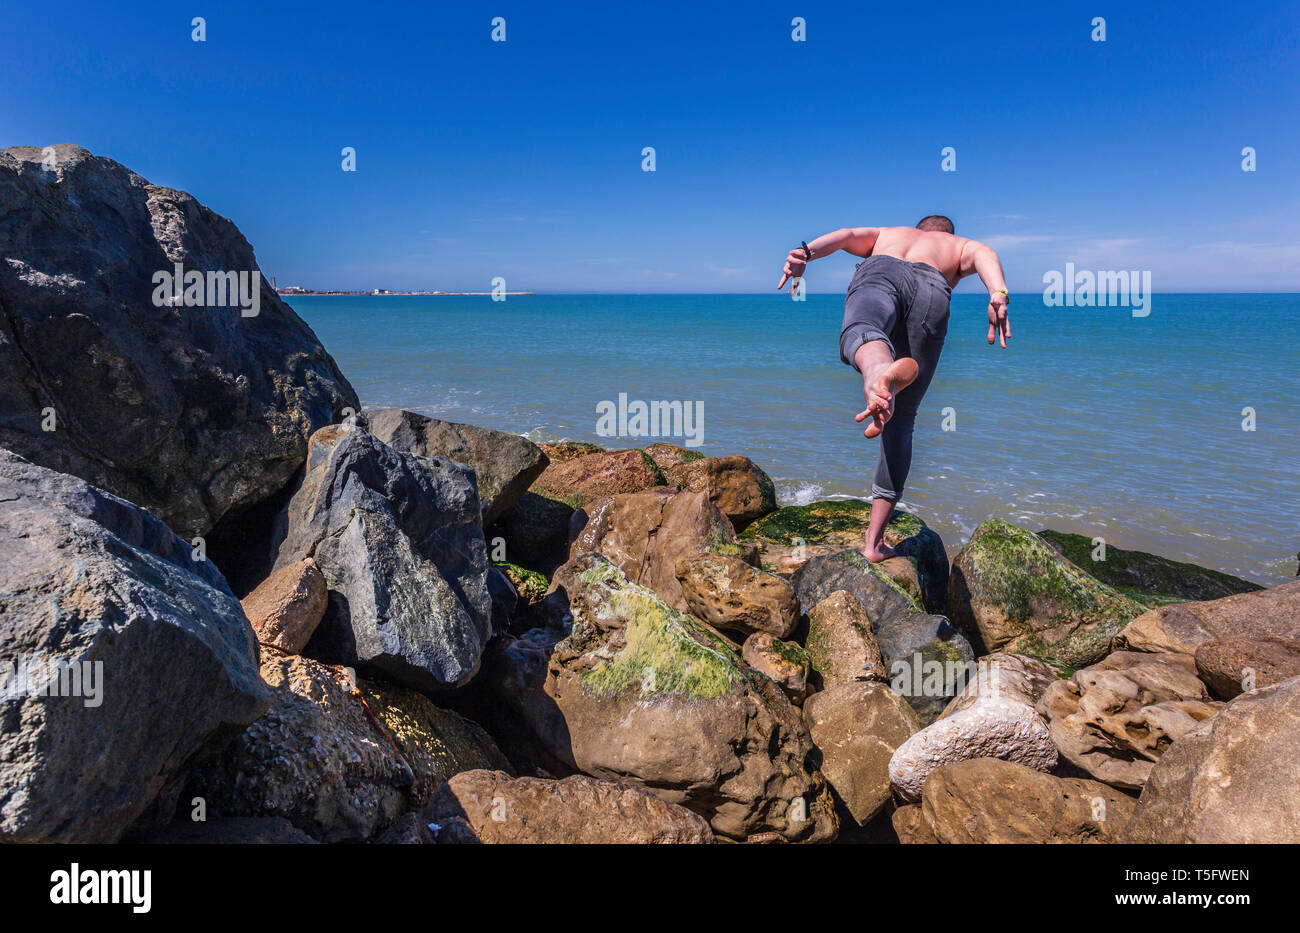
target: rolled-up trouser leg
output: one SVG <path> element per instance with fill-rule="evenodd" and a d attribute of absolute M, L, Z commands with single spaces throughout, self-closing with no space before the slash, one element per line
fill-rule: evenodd
<path fill-rule="evenodd" d="M 872 489 L 872 496 L 896 501 L 901 497 L 910 469 L 912 454 L 912 440 L 917 411 L 936 371 L 947 330 L 951 289 L 936 269 L 922 264 L 909 264 L 917 267 L 915 294 L 895 327 L 893 342 L 900 356 L 911 356 L 918 363 L 918 376 L 914 382 L 896 395 L 893 414 L 882 431 L 880 455 Z"/>

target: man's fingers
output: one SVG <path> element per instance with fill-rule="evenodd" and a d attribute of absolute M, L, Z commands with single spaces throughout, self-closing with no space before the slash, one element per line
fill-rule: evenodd
<path fill-rule="evenodd" d="M 994 344 L 996 338 L 995 327 L 994 323 L 990 323 L 987 337 L 987 341 L 990 345 Z"/>
<path fill-rule="evenodd" d="M 789 273 L 784 273 L 777 287 L 778 290 L 782 290 L 786 282 L 790 277 Z"/>

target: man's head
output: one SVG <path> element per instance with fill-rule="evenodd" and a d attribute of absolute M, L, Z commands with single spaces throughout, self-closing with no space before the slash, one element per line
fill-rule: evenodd
<path fill-rule="evenodd" d="M 932 231 L 941 232 L 949 234 L 955 234 L 954 226 L 952 222 L 948 217 L 941 215 L 929 215 L 916 224 L 916 228 L 923 231 Z"/>

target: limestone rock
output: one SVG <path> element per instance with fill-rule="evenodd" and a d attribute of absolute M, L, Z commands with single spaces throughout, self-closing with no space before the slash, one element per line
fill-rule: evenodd
<path fill-rule="evenodd" d="M 804 612 L 809 612 L 822 600 L 841 589 L 853 595 L 865 611 L 893 686 L 906 696 L 924 723 L 933 721 L 957 690 L 956 675 L 965 672 L 975 657 L 970 644 L 943 616 L 921 613 L 919 604 L 857 551 L 844 551 L 810 559 L 796 572 L 791 581 Z M 929 677 L 931 669 L 940 670 L 944 676 Z"/>
<path fill-rule="evenodd" d="M 809 613 L 807 648 L 815 685 L 820 688 L 857 681 L 885 681 L 887 673 L 866 612 L 856 598 L 846 590 L 837 590 L 816 604 Z"/>
<path fill-rule="evenodd" d="M 742 647 L 742 659 L 755 670 L 772 680 L 779 686 L 790 700 L 797 705 L 803 703 L 808 689 L 809 658 L 806 652 L 796 643 L 782 641 L 765 632 L 755 632 L 746 639 Z"/>
<path fill-rule="evenodd" d="M 745 633 L 763 632 L 783 639 L 789 637 L 798 622 L 799 604 L 789 583 L 782 578 L 753 567 L 737 557 L 713 553 L 705 553 L 678 559 L 675 571 L 687 608 L 693 615 L 715 627 Z"/>
<path fill-rule="evenodd" d="M 704 492 L 712 503 L 739 529 L 776 509 L 775 485 L 771 478 L 747 457 L 741 456 L 703 458 L 665 467 L 663 471 L 668 481 L 689 490 Z"/>
<path fill-rule="evenodd" d="M 822 841 L 834 838 L 837 828 L 833 804 L 823 778 L 808 763 L 814 749 L 801 717 L 776 684 L 749 668 L 724 640 L 647 589 L 629 581 L 619 569 L 598 554 L 586 554 L 571 561 L 571 631 L 548 649 L 546 633 L 519 641 L 496 680 L 498 697 L 518 711 L 520 721 L 556 762 L 597 778 L 630 781 L 706 817 L 716 834 L 738 840 L 774 836 L 793 841 Z M 546 658 L 545 676 L 537 670 Z"/>
<path fill-rule="evenodd" d="M 1300 843 L 1300 796 L 1296 792 L 1300 754 L 1300 678 L 1295 678 L 1236 697 L 1224 710 L 1177 740 L 1152 769 L 1123 840 L 1132 843 Z"/>
<path fill-rule="evenodd" d="M 587 506 L 588 522 L 571 546 L 570 558 L 589 552 L 601 553 L 625 573 L 631 581 L 650 588 L 674 608 L 686 611 L 689 605 L 676 573 L 678 561 L 707 553 L 715 553 L 743 558 L 745 551 L 735 543 L 735 535 L 730 523 L 702 493 L 667 489 L 657 489 L 596 500 Z M 570 574 L 562 568 L 553 579 L 553 587 L 562 587 Z"/>
<path fill-rule="evenodd" d="M 1033 707 L 1014 699 L 988 697 L 948 717 L 940 719 L 915 734 L 896 750 L 889 765 L 891 783 L 901 798 L 907 801 L 919 801 L 927 780 L 938 769 L 951 763 L 980 758 L 995 758 L 1020 764 L 1044 772 L 1052 771 L 1059 760 L 1047 727 Z"/>
<path fill-rule="evenodd" d="M 459 773 L 436 794 L 422 816 L 435 826 L 438 843 L 535 844 L 698 844 L 713 842 L 713 833 L 704 818 L 680 806 L 665 801 L 641 787 L 626 783 L 599 780 L 579 774 L 555 781 L 528 777 L 513 778 L 500 771 L 476 770 Z"/>
<path fill-rule="evenodd" d="M 600 451 L 567 459 L 553 460 L 531 487 L 531 491 L 561 501 L 575 509 L 583 507 L 593 499 L 643 491 L 666 484 L 666 479 L 652 458 L 642 450 Z"/>
<path fill-rule="evenodd" d="M 1273 636 L 1264 636 L 1257 638 L 1230 638 L 1203 643 L 1196 650 L 1194 657 L 1198 674 L 1217 696 L 1230 700 L 1248 689 L 1262 688 L 1300 675 L 1300 640 Z"/>
<path fill-rule="evenodd" d="M 1300 641 L 1300 580 L 1270 588 L 1209 601 L 1165 606 L 1150 610 L 1132 621 L 1114 639 L 1114 649 L 1152 652 L 1179 652 L 1191 655 L 1204 643 L 1231 637 L 1259 638 L 1273 635 Z"/>
<path fill-rule="evenodd" d="M 925 786 L 920 816 L 938 841 L 945 844 L 991 843 L 996 844 L 1092 843 L 1116 843 L 1135 808 L 1133 799 L 1103 784 L 1087 780 L 1057 778 L 1015 763 L 989 758 L 980 758 L 947 765 L 934 772 Z"/>
<path fill-rule="evenodd" d="M 889 765 L 895 750 L 920 729 L 920 722 L 908 703 L 883 684 L 863 682 L 844 682 L 808 697 L 802 712 L 813 742 L 822 755 L 820 768 L 855 825 L 864 826 L 881 813 L 891 797 Z"/>
<path fill-rule="evenodd" d="M 294 654 L 301 653 L 324 615 L 328 597 L 325 579 L 312 559 L 308 558 L 285 566 L 275 572 L 242 600 L 242 607 L 261 642 Z"/>

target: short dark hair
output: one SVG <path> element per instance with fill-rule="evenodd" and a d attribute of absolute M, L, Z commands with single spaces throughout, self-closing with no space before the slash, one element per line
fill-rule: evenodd
<path fill-rule="evenodd" d="M 925 217 L 916 224 L 916 228 L 925 231 L 933 231 L 944 232 L 950 234 L 955 234 L 955 229 L 953 223 L 948 217 L 941 215 L 930 215 Z"/>

